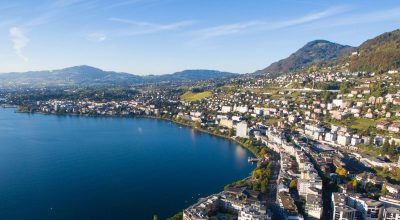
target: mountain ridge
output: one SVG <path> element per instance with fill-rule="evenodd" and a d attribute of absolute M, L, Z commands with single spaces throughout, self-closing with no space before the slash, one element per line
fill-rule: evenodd
<path fill-rule="evenodd" d="M 324 40 L 318 39 L 320 40 L 314 40 L 307 43 L 302 47 L 290 55 L 286 58 L 282 59 L 271 64 L 267 67 L 254 73 L 259 74 L 269 74 L 272 76 L 277 76 L 281 74 L 295 71 L 314 63 L 334 60 L 340 57 L 344 54 L 355 50 L 355 48 L 351 46 L 338 44 L 330 41 Z"/>
<path fill-rule="evenodd" d="M 400 28 L 392 31 L 386 32 L 365 41 L 357 47 L 353 47 L 332 42 L 324 40 L 315 40 L 308 43 L 288 57 L 273 63 L 264 69 L 256 71 L 253 74 L 261 75 L 266 74 L 272 78 L 289 73 L 295 73 L 301 71 L 311 72 L 317 70 L 321 67 L 335 66 L 338 68 L 347 67 L 349 71 L 355 72 L 360 71 L 378 72 L 379 73 L 400 68 Z M 313 57 L 306 54 L 314 49 L 319 50 L 313 46 L 321 43 L 328 43 L 330 49 L 328 54 L 321 54 L 317 52 L 317 55 L 324 55 Z"/>
<path fill-rule="evenodd" d="M 168 81 L 177 81 L 200 80 L 216 79 L 236 76 L 238 74 L 235 73 L 212 70 L 198 69 L 186 70 L 169 74 L 159 75 L 152 75 L 142 76 L 123 72 L 105 71 L 99 68 L 86 65 L 77 65 L 79 66 L 68 67 L 61 69 L 52 70 L 34 71 L 20 72 L 0 73 L 0 85 L 5 87 L 16 86 L 32 86 L 36 87 L 41 86 L 57 86 L 80 85 L 128 85 L 146 83 L 154 83 Z"/>

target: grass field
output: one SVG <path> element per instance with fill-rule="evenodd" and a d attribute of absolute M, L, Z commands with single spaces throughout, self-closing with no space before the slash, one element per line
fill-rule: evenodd
<path fill-rule="evenodd" d="M 368 129 L 369 126 L 376 127 L 376 126 L 378 123 L 386 120 L 385 118 L 375 119 L 376 120 L 372 119 L 362 118 L 356 118 L 351 126 L 351 127 L 360 130 L 364 130 Z"/>
<path fill-rule="evenodd" d="M 189 91 L 185 93 L 180 97 L 181 99 L 182 100 L 190 102 L 197 101 L 198 101 L 205 98 L 212 96 L 212 92 L 208 91 L 196 93 L 193 93 Z"/>
<path fill-rule="evenodd" d="M 363 118 L 357 118 L 354 122 L 352 126 L 350 127 L 360 130 L 367 130 L 369 126 L 371 126 L 375 127 L 378 122 L 379 121 L 371 119 Z"/>

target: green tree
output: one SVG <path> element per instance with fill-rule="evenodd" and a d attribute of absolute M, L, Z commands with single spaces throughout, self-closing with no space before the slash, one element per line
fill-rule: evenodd
<path fill-rule="evenodd" d="M 260 154 L 263 156 L 266 155 L 267 152 L 265 148 L 263 148 L 260 150 Z"/>
<path fill-rule="evenodd" d="M 268 181 L 266 178 L 265 180 L 261 181 L 260 187 L 260 191 L 263 193 L 265 193 L 267 189 Z"/>
<path fill-rule="evenodd" d="M 388 191 L 385 183 L 382 187 L 381 191 L 381 195 L 385 195 L 389 192 Z"/>
<path fill-rule="evenodd" d="M 228 136 L 231 137 L 234 135 L 234 130 L 232 128 L 228 130 Z"/>
<path fill-rule="evenodd" d="M 356 191 L 358 187 L 358 183 L 356 179 L 353 179 L 352 182 L 352 186 L 353 190 L 355 190 Z"/>
<path fill-rule="evenodd" d="M 169 218 L 166 219 L 168 220 L 182 220 L 183 218 L 183 212 L 180 212 L 178 213 L 173 216 Z"/>
<path fill-rule="evenodd" d="M 384 154 L 385 155 L 389 153 L 390 144 L 389 143 L 389 138 L 385 138 L 384 143 L 383 143 L 381 151 L 383 155 Z"/>
<path fill-rule="evenodd" d="M 253 171 L 252 176 L 253 179 L 260 179 L 262 175 L 262 170 L 261 169 L 257 169 Z"/>
<path fill-rule="evenodd" d="M 348 81 L 345 82 L 341 84 L 339 89 L 341 94 L 344 94 L 349 92 L 351 86 L 350 82 L 346 82 Z"/>

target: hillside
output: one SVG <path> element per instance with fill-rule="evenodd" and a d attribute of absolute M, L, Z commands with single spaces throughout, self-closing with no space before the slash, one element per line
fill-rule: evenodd
<path fill-rule="evenodd" d="M 236 76 L 238 74 L 228 72 L 224 72 L 213 70 L 208 70 L 201 69 L 197 70 L 185 70 L 180 72 L 176 72 L 171 74 L 157 75 L 147 76 L 143 77 L 148 81 L 175 81 L 194 80 L 206 80 L 216 78 L 224 78 Z"/>
<path fill-rule="evenodd" d="M 273 76 L 276 76 L 280 74 L 295 71 L 308 66 L 309 65 L 315 63 L 335 60 L 342 55 L 354 50 L 354 48 L 350 46 L 335 43 L 324 40 L 316 40 L 308 43 L 287 58 L 278 61 L 272 64 L 266 68 L 262 70 L 255 72 L 259 74 L 264 74 L 268 73 Z"/>
<path fill-rule="evenodd" d="M 187 70 L 171 74 L 160 75 L 142 76 L 126 73 L 107 71 L 84 65 L 55 70 L 49 71 L 50 70 L 42 71 L 33 71 L 18 73 L 17 72 L 0 74 L 0 87 L 16 87 L 20 86 L 35 87 L 64 86 L 70 86 L 83 85 L 87 86 L 100 85 L 131 85 L 143 83 L 154 83 L 166 81 L 202 80 L 230 77 L 237 75 L 233 73 L 223 72 L 212 70 Z"/>
<path fill-rule="evenodd" d="M 384 33 L 372 39 L 366 41 L 360 45 L 357 49 L 359 55 L 351 56 L 350 61 L 350 70 L 355 71 L 371 71 L 382 72 L 387 71 L 391 69 L 395 69 L 400 68 L 400 29 L 390 32 Z"/>

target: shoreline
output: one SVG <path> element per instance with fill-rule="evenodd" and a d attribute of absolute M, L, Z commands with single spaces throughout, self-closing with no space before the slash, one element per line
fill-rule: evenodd
<path fill-rule="evenodd" d="M 141 115 L 128 116 L 120 115 L 85 115 L 70 113 L 46 113 L 38 111 L 32 112 L 24 111 L 20 111 L 16 110 L 15 113 L 41 114 L 44 115 L 64 116 L 83 117 L 104 118 L 132 118 L 130 119 L 141 118 L 159 120 L 161 120 L 171 122 L 177 124 L 175 125 L 179 125 L 194 129 L 196 131 L 198 131 L 204 133 L 233 142 L 236 144 L 240 145 L 241 147 L 245 149 L 249 152 L 255 157 L 259 159 L 261 159 L 258 155 L 247 147 L 242 143 L 231 137 L 230 137 L 223 135 L 213 133 L 205 129 L 199 128 L 197 128 L 189 124 L 183 123 L 184 122 L 179 122 L 169 118 L 164 118 L 155 116 Z M 16 109 L 19 106 L 15 106 Z M 15 107 L 11 107 L 9 108 L 13 108 Z"/>
<path fill-rule="evenodd" d="M 245 145 L 234 138 L 223 135 L 213 133 L 205 129 L 201 128 L 194 127 L 193 125 L 177 121 L 170 118 L 164 118 L 155 116 L 143 115 L 135 115 L 133 116 L 129 115 L 125 116 L 121 115 L 85 115 L 69 113 L 46 113 L 38 111 L 33 112 L 23 111 L 18 111 L 17 106 L 14 112 L 17 113 L 21 113 L 36 114 L 49 115 L 62 116 L 79 117 L 108 118 L 118 118 L 147 119 L 160 120 L 173 123 L 177 126 L 184 126 L 188 128 L 191 128 L 202 133 L 210 135 L 215 137 L 224 139 L 232 142 L 240 146 L 246 150 L 250 153 L 256 158 L 261 159 L 258 155 Z M 233 182 L 229 183 L 220 190 L 223 191 L 226 186 L 236 183 L 240 181 L 250 179 L 251 175 L 244 178 L 236 180 Z M 166 218 L 169 219 L 173 217 L 178 216 L 183 212 L 181 211 L 173 216 Z M 251 172 L 257 169 L 256 165 Z"/>

